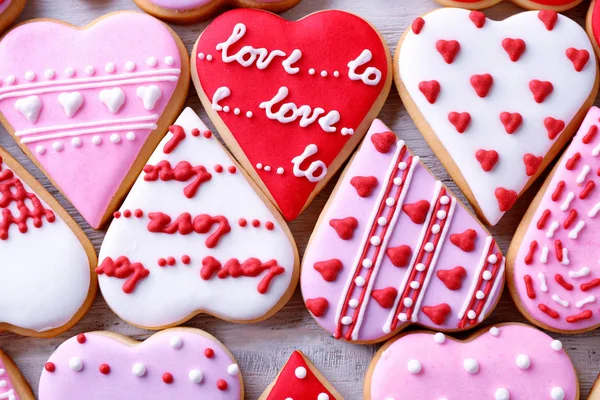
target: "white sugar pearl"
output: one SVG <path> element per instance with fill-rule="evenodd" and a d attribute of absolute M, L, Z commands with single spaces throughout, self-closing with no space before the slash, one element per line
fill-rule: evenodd
<path fill-rule="evenodd" d="M 170 66 L 174 64 L 174 57 L 170 56 L 166 56 L 164 60 L 165 64 Z"/>
<path fill-rule="evenodd" d="M 479 290 L 476 293 L 476 298 L 480 300 L 484 299 L 485 297 L 485 293 L 483 291 Z"/>
<path fill-rule="evenodd" d="M 425 244 L 424 249 L 427 252 L 432 252 L 434 249 L 434 244 L 430 242 L 429 242 Z"/>
<path fill-rule="evenodd" d="M 198 57 L 200 60 L 204 60 L 205 58 L 205 57 L 204 53 L 200 53 L 199 52 Z"/>
<path fill-rule="evenodd" d="M 374 237 L 371 237 L 370 242 L 373 246 L 379 246 L 381 244 L 381 240 L 380 237 L 376 236 L 372 236 Z"/>
<path fill-rule="evenodd" d="M 31 81 L 35 80 L 36 76 L 34 72 L 30 71 L 29 71 L 25 73 L 25 79 L 29 81 Z"/>
<path fill-rule="evenodd" d="M 344 316 L 341 320 L 342 324 L 348 326 L 346 325 L 350 325 L 352 322 L 352 317 L 348 316 Z"/>
<path fill-rule="evenodd" d="M 395 205 L 395 199 L 391 197 L 390 197 L 386 199 L 386 205 L 390 207 L 391 207 Z"/>
<path fill-rule="evenodd" d="M 398 168 L 401 170 L 406 170 L 407 166 L 407 163 L 405 162 L 401 162 L 398 164 Z"/>
<path fill-rule="evenodd" d="M 440 202 L 443 206 L 444 205 L 448 204 L 450 200 L 448 196 L 443 196 L 440 198 Z"/>
<path fill-rule="evenodd" d="M 279 167 L 277 170 L 277 174 L 282 175 L 284 173 L 284 169 L 283 167 Z"/>
<path fill-rule="evenodd" d="M 498 388 L 495 392 L 495 400 L 508 400 L 510 399 L 510 395 L 508 390 L 504 388 Z"/>
<path fill-rule="evenodd" d="M 315 70 L 314 68 L 310 68 L 309 70 L 309 74 L 312 75 L 314 75 L 316 71 Z"/>
<path fill-rule="evenodd" d="M 477 361 L 472 358 L 468 358 L 463 361 L 463 365 L 466 372 L 470 374 L 477 374 L 479 370 L 479 366 Z"/>
<path fill-rule="evenodd" d="M 120 136 L 118 134 L 114 133 L 112 134 L 111 134 L 109 138 L 111 142 L 116 144 L 120 142 L 121 140 Z"/>
<path fill-rule="evenodd" d="M 519 354 L 516 358 L 516 364 L 519 368 L 523 369 L 527 369 L 530 367 L 531 363 L 529 356 L 525 354 Z"/>
<path fill-rule="evenodd" d="M 439 332 L 435 334 L 433 338 L 435 343 L 441 344 L 445 342 L 446 340 L 446 338 L 444 334 L 440 332 Z"/>
<path fill-rule="evenodd" d="M 550 345 L 552 349 L 552 350 L 557 351 L 561 351 L 563 348 L 562 342 L 558 340 L 553 340 Z"/>
<path fill-rule="evenodd" d="M 249 112 L 246 112 L 246 117 L 248 118 L 252 118 L 253 114 L 251 111 L 247 111 Z"/>
<path fill-rule="evenodd" d="M 132 367 L 132 373 L 137 377 L 141 377 L 145 375 L 146 371 L 145 365 L 141 363 L 135 363 Z"/>
<path fill-rule="evenodd" d="M 80 358 L 76 357 L 72 357 L 69 361 L 69 365 L 70 369 L 76 372 L 78 372 L 82 370 L 83 368 L 83 362 Z"/>
<path fill-rule="evenodd" d="M 150 67 L 155 67 L 157 64 L 157 59 L 154 57 L 148 57 L 146 60 L 146 64 Z"/>
<path fill-rule="evenodd" d="M 552 387 L 550 395 L 552 400 L 563 400 L 565 396 L 565 394 L 564 390 L 560 387 Z"/>
<path fill-rule="evenodd" d="M 307 375 L 307 369 L 301 366 L 295 369 L 295 376 L 299 379 L 304 379 Z"/>
<path fill-rule="evenodd" d="M 397 318 L 398 318 L 398 320 L 402 322 L 406 322 L 407 320 L 407 315 L 404 313 L 400 313 Z"/>
<path fill-rule="evenodd" d="M 209 61 L 209 62 L 213 60 L 213 56 L 210 54 L 209 53 L 206 57 L 207 61 Z"/>
<path fill-rule="evenodd" d="M 488 258 L 489 259 L 487 259 L 489 263 L 494 264 L 498 261 L 498 259 L 496 255 L 495 254 L 491 254 Z"/>
<path fill-rule="evenodd" d="M 362 266 L 365 268 L 371 268 L 372 266 L 372 260 L 368 259 L 364 259 L 362 262 Z"/>
<path fill-rule="evenodd" d="M 333 75 L 335 76 L 333 77 L 337 77 L 336 78 L 340 76 L 340 75 L 339 71 L 334 71 Z"/>
<path fill-rule="evenodd" d="M 74 76 L 75 72 L 75 70 L 71 67 L 69 67 L 65 69 L 65 73 L 67 77 L 71 77 Z"/>
<path fill-rule="evenodd" d="M 180 337 L 178 336 L 174 336 L 170 338 L 170 346 L 174 349 L 180 349 L 183 345 L 183 343 Z"/>
<path fill-rule="evenodd" d="M 7 84 L 11 85 L 15 83 L 16 81 L 16 79 L 14 75 L 10 75 L 6 77 L 6 80 L 5 78 Z"/>
<path fill-rule="evenodd" d="M 442 220 L 446 218 L 447 214 L 446 211 L 442 210 L 439 210 L 436 215 L 438 219 Z"/>
<path fill-rule="evenodd" d="M 270 172 L 271 171 L 271 167 L 267 165 L 267 166 L 264 167 L 264 169 L 266 172 Z"/>
<path fill-rule="evenodd" d="M 328 396 L 326 393 L 320 393 L 317 398 L 317 400 L 330 400 L 329 394 Z"/>
<path fill-rule="evenodd" d="M 134 62 L 132 61 L 127 61 L 125 65 L 125 69 L 130 72 L 134 70 L 136 66 Z"/>
<path fill-rule="evenodd" d="M 328 74 L 327 71 L 321 71 L 321 76 L 323 77 L 327 77 Z"/>
<path fill-rule="evenodd" d="M 420 287 L 420 283 L 416 281 L 412 281 L 410 284 L 410 287 L 415 290 L 419 289 Z"/>
<path fill-rule="evenodd" d="M 357 299 L 353 299 L 349 300 L 349 306 L 353 308 L 354 308 L 358 307 L 359 303 Z"/>
<path fill-rule="evenodd" d="M 490 328 L 490 331 L 489 331 L 491 335 L 496 337 L 499 336 L 500 331 L 499 328 L 495 327 Z"/>
<path fill-rule="evenodd" d="M 241 112 L 242 111 L 238 108 L 236 108 L 235 107 L 234 112 L 235 115 L 239 115 Z"/>
<path fill-rule="evenodd" d="M 46 153 L 46 150 L 44 146 L 40 145 L 37 145 L 35 149 L 36 153 L 42 155 Z"/>
<path fill-rule="evenodd" d="M 223 112 L 228 113 L 230 111 L 230 107 L 228 106 L 224 106 L 223 108 Z"/>
<path fill-rule="evenodd" d="M 91 76 L 95 74 L 95 68 L 91 65 L 89 65 L 84 68 L 84 73 L 85 71 L 86 75 Z"/>
<path fill-rule="evenodd" d="M 55 71 L 51 69 L 47 69 L 44 74 L 47 79 L 53 79 L 55 76 Z"/>
<path fill-rule="evenodd" d="M 419 263 L 414 267 L 418 270 L 416 271 L 422 272 L 426 269 L 425 265 L 421 263 Z"/>
<path fill-rule="evenodd" d="M 475 311 L 473 310 L 469 310 L 468 314 L 467 312 L 467 317 L 470 319 L 475 319 L 476 317 L 477 316 Z"/>
<path fill-rule="evenodd" d="M 440 225 L 436 224 L 434 224 L 431 229 L 433 234 L 438 234 L 440 231 L 441 230 Z"/>
<path fill-rule="evenodd" d="M 411 298 L 407 297 L 408 298 L 404 298 L 403 303 L 405 307 L 411 307 L 413 304 L 413 300 Z"/>
<path fill-rule="evenodd" d="M 378 220 L 378 225 L 383 226 L 387 225 L 387 221 L 388 222 L 386 218 L 384 217 L 380 217 Z"/>
<path fill-rule="evenodd" d="M 408 361 L 407 366 L 408 372 L 412 374 L 416 374 L 420 373 L 422 368 L 421 364 L 418 360 L 414 359 L 412 359 Z"/>
<path fill-rule="evenodd" d="M 110 62 L 105 65 L 105 71 L 109 73 L 114 73 L 115 71 L 115 67 L 114 63 Z"/>
<path fill-rule="evenodd" d="M 72 146 L 78 148 L 82 146 L 82 142 L 80 138 L 78 137 L 74 137 L 76 138 L 72 138 L 71 141 Z"/>
<path fill-rule="evenodd" d="M 197 384 L 201 383 L 203 380 L 203 375 L 202 371 L 197 369 L 194 369 L 190 371 L 188 375 L 190 381 Z"/>
<path fill-rule="evenodd" d="M 101 144 L 102 142 L 102 138 L 99 136 L 96 135 L 92 137 L 92 143 L 97 146 Z"/>
<path fill-rule="evenodd" d="M 64 150 L 64 145 L 60 142 L 56 141 L 58 142 L 54 142 L 52 146 L 55 151 L 59 152 L 63 150 Z"/>
<path fill-rule="evenodd" d="M 489 281 L 492 277 L 492 273 L 489 271 L 484 271 L 484 273 L 482 275 L 483 279 L 487 281 Z"/>
<path fill-rule="evenodd" d="M 6 380 L 0 380 L 0 387 L 6 387 L 8 384 Z M 12 399 L 13 398 L 9 399 L 12 400 Z"/>
<path fill-rule="evenodd" d="M 363 287 L 365 284 L 366 283 L 364 278 L 361 276 L 357 276 L 355 280 L 355 284 L 359 287 Z"/>
<path fill-rule="evenodd" d="M 263 167 L 262 163 L 257 163 L 256 165 L 256 169 L 260 169 L 259 170 L 263 168 Z"/>
<path fill-rule="evenodd" d="M 136 137 L 135 133 L 132 131 L 130 131 L 126 133 L 126 139 L 130 141 L 134 141 Z"/>
<path fill-rule="evenodd" d="M 396 186 L 400 186 L 402 183 L 402 179 L 400 177 L 396 177 L 395 179 L 394 177 L 393 184 Z"/>

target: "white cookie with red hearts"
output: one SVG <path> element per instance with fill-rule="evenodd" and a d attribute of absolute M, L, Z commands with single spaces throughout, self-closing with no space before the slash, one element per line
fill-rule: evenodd
<path fill-rule="evenodd" d="M 579 4 L 584 0 L 510 0 L 511 2 L 524 8 L 533 10 L 542 9 L 551 10 L 559 12 L 571 9 Z M 440 4 L 447 7 L 461 7 L 469 9 L 478 10 L 493 6 L 505 0 L 435 0 Z"/>
<path fill-rule="evenodd" d="M 267 318 L 280 309 L 292 295 L 298 279 L 298 255 L 292 236 L 282 218 L 270 203 L 265 203 L 254 185 L 193 111 L 188 107 L 182 113 L 150 158 L 109 228 L 101 248 L 98 269 L 100 287 L 107 303 L 116 314 L 133 325 L 154 329 L 177 325 L 200 313 L 207 313 L 229 321 L 254 322 Z"/>
<path fill-rule="evenodd" d="M 450 8 L 437 10 L 415 20 L 398 44 L 395 60 L 396 83 L 404 104 L 427 141 L 482 218 L 494 226 L 572 136 L 597 93 L 597 65 L 592 46 L 584 30 L 575 21 L 551 11 L 523 12 L 502 21 L 489 20 L 480 12 Z"/>

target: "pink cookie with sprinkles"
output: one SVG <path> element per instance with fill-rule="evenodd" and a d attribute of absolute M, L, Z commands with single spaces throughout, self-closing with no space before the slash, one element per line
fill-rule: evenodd
<path fill-rule="evenodd" d="M 598 68 L 592 45 L 584 29 L 573 20 L 549 10 L 522 12 L 501 21 L 488 20 L 482 12 L 453 8 L 442 8 L 417 18 L 399 41 L 394 61 L 395 81 L 404 105 L 426 140 L 483 221 L 495 226 L 505 213 L 511 209 L 521 194 L 529 187 L 573 136 L 595 98 L 598 90 Z"/>
<path fill-rule="evenodd" d="M 9 400 L 36 400 L 29 385 L 12 359 L 7 354 L 0 350 L 0 399 Z"/>
<path fill-rule="evenodd" d="M 71 399 L 104 400 L 123 400 L 132 398 L 132 394 L 139 399 L 150 400 L 203 398 L 214 400 L 240 400 L 244 398 L 243 382 L 239 367 L 229 350 L 214 337 L 201 330 L 189 328 L 176 328 L 162 331 L 141 342 L 110 332 L 94 332 L 78 335 L 61 344 L 50 357 L 42 372 L 38 391 L 40 400 Z"/>
<path fill-rule="evenodd" d="M 381 121 L 375 119 L 360 148 L 347 168 L 320 217 L 304 257 L 301 281 L 302 292 L 307 307 L 319 324 L 336 338 L 356 342 L 370 343 L 384 340 L 412 323 L 444 331 L 464 330 L 475 326 L 491 313 L 501 295 L 504 279 L 504 258 L 498 246 L 489 233 L 450 192 Z"/>
<path fill-rule="evenodd" d="M 442 333 L 418 332 L 404 334 L 389 341 L 376 354 L 367 372 L 364 389 L 364 400 L 463 399 L 529 400 L 579 400 L 579 386 L 575 369 L 561 342 L 536 329 L 524 324 L 509 323 L 481 330 L 463 342 L 446 336 Z"/>
<path fill-rule="evenodd" d="M 509 287 L 514 300 L 521 312 L 533 323 L 545 329 L 563 333 L 577 333 L 596 329 L 600 324 L 600 314 L 598 310 L 598 299 L 600 292 L 599 256 L 597 239 L 600 225 L 596 220 L 600 215 L 600 193 L 598 189 L 600 170 L 600 108 L 592 107 L 572 142 L 532 203 L 516 232 L 508 253 L 508 267 Z"/>

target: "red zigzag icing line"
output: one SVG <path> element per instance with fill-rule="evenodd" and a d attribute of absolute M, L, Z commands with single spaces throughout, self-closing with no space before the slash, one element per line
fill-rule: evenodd
<path fill-rule="evenodd" d="M 171 234 L 178 233 L 182 235 L 186 235 L 195 232 L 199 234 L 204 234 L 209 232 L 214 224 L 218 224 L 218 228 L 206 239 L 205 243 L 208 248 L 212 248 L 216 247 L 219 241 L 223 236 L 231 231 L 231 228 L 226 217 L 222 216 L 218 216 L 212 217 L 205 214 L 198 215 L 192 219 L 191 214 L 186 212 L 180 215 L 171 223 L 172 220 L 170 216 L 161 212 L 155 212 L 147 214 L 150 220 L 147 227 L 150 232 Z"/>
<path fill-rule="evenodd" d="M 241 264 L 238 260 L 234 258 L 227 261 L 223 266 L 218 260 L 211 256 L 207 256 L 202 261 L 202 268 L 199 274 L 203 280 L 210 280 L 216 274 L 219 279 L 246 277 L 257 277 L 265 271 L 269 272 L 265 275 L 259 283 L 257 289 L 260 294 L 264 294 L 268 291 L 270 284 L 275 277 L 284 273 L 285 269 L 277 264 L 277 260 L 272 260 L 262 263 L 258 258 L 250 258 Z"/>
<path fill-rule="evenodd" d="M 100 266 L 95 269 L 95 272 L 99 275 L 105 274 L 108 277 L 115 277 L 119 279 L 127 279 L 123 285 L 122 289 L 127 294 L 131 294 L 136 288 L 138 283 L 149 275 L 150 271 L 144 268 L 141 263 L 131 263 L 127 257 L 122 256 L 114 260 L 110 257 L 105 258 Z"/>

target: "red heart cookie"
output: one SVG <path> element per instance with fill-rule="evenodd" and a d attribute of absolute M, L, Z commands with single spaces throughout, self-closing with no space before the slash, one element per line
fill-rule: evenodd
<path fill-rule="evenodd" d="M 397 87 L 406 108 L 427 141 L 480 216 L 494 226 L 573 135 L 583 117 L 583 112 L 592 104 L 598 89 L 598 69 L 589 39 L 578 24 L 564 16 L 548 10 L 524 12 L 502 21 L 489 20 L 479 12 L 453 8 L 437 9 L 424 16 L 405 33 L 398 44 L 394 62 Z"/>
<path fill-rule="evenodd" d="M 293 220 L 312 200 L 358 143 L 387 97 L 392 76 L 387 47 L 379 34 L 369 23 L 352 14 L 334 10 L 318 12 L 296 22 L 291 22 L 261 10 L 240 9 L 228 12 L 215 19 L 201 35 L 193 49 L 192 77 L 204 106 L 226 143 L 240 162 L 267 195 L 277 206 L 287 220 Z"/>
<path fill-rule="evenodd" d="M 525 9 L 538 10 L 540 9 L 551 10 L 559 12 L 571 9 L 579 4 L 584 0 L 510 0 L 515 4 Z M 475 10 L 479 10 L 493 6 L 503 1 L 504 0 L 435 0 L 440 4 L 447 7 L 460 7 Z M 479 20 L 479 15 L 475 14 L 473 19 Z"/>

